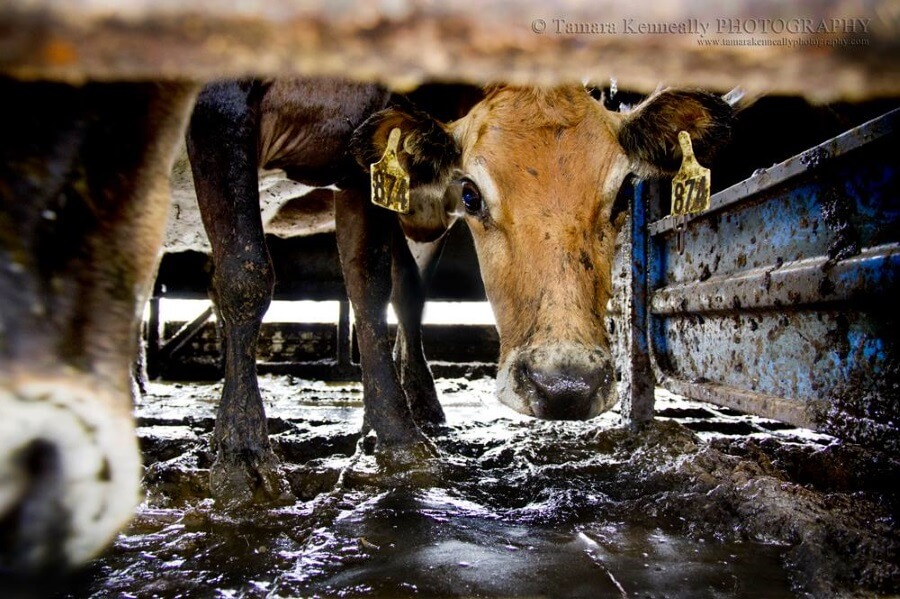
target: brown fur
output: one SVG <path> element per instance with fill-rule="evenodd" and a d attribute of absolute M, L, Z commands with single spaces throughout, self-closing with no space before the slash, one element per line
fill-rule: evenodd
<path fill-rule="evenodd" d="M 675 90 L 665 90 L 649 98 L 624 119 L 618 138 L 619 142 L 626 151 L 637 158 L 640 165 L 638 174 L 645 175 L 674 174 L 680 164 L 681 152 L 677 137 L 680 130 L 690 130 L 695 153 L 700 163 L 708 163 L 716 152 L 729 141 L 734 118 L 731 108 L 719 97 L 702 92 Z"/>
<path fill-rule="evenodd" d="M 362 168 L 368 170 L 369 166 L 381 159 L 387 144 L 388 138 L 392 129 L 397 128 L 401 129 L 401 135 L 398 158 L 410 175 L 412 185 L 438 180 L 459 159 L 459 152 L 452 137 L 448 134 L 444 126 L 408 103 L 383 110 L 374 114 L 356 130 L 350 143 L 350 150 Z"/>

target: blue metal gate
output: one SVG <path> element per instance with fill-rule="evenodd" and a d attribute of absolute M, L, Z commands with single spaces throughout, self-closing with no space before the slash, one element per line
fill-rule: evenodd
<path fill-rule="evenodd" d="M 632 370 L 623 406 L 625 416 L 639 421 L 652 415 L 652 380 L 674 393 L 838 435 L 845 439 L 897 450 L 900 444 L 897 433 L 900 411 L 900 334 L 900 194 L 897 109 L 770 168 L 712 196 L 709 211 L 690 217 L 681 231 L 673 218 L 660 214 L 669 201 L 662 199 L 663 184 L 639 183 L 632 201 L 631 282 L 627 321 L 630 325 L 628 348 Z"/>

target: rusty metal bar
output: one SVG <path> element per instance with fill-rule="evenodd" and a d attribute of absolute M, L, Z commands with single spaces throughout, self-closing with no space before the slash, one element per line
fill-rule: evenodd
<path fill-rule="evenodd" d="M 704 281 L 677 284 L 657 290 L 651 297 L 651 310 L 654 315 L 674 315 L 686 313 L 723 312 L 728 311 L 794 307 L 863 300 L 879 290 L 897 289 L 900 284 L 900 244 L 894 243 L 864 250 L 858 256 L 835 262 L 824 256 L 819 256 L 786 263 L 779 267 L 764 267 L 737 273 L 730 273 L 712 277 Z"/>
<path fill-rule="evenodd" d="M 201 331 L 204 324 L 210 319 L 214 312 L 211 304 L 191 321 L 182 326 L 170 339 L 165 342 L 159 351 L 160 360 L 169 360 L 176 354 Z"/>
<path fill-rule="evenodd" d="M 757 414 L 800 427 L 815 428 L 817 424 L 807 405 L 801 402 L 709 382 L 689 382 L 665 375 L 662 386 L 673 393 L 751 414 Z"/>
<path fill-rule="evenodd" d="M 146 361 L 147 375 L 149 379 L 153 379 L 157 377 L 159 373 L 161 343 L 160 297 L 154 294 L 148 302 L 149 306 L 149 317 L 146 326 Z"/>
<path fill-rule="evenodd" d="M 351 333 L 350 310 L 350 302 L 345 299 L 339 302 L 339 316 L 337 326 L 337 335 L 336 344 L 337 348 L 336 359 L 336 364 L 339 369 L 349 369 L 352 367 L 351 352 Z"/>

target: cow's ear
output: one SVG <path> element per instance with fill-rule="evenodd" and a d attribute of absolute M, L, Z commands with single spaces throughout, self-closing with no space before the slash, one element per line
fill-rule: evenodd
<path fill-rule="evenodd" d="M 636 174 L 640 176 L 657 176 L 676 173 L 682 158 L 677 134 L 683 130 L 690 134 L 695 154 L 699 162 L 708 166 L 717 151 L 730 141 L 731 131 L 734 120 L 734 111 L 726 101 L 715 95 L 699 91 L 665 90 L 653 95 L 624 117 L 618 133 L 619 142 L 631 160 Z"/>
<path fill-rule="evenodd" d="M 390 133 L 394 128 L 400 128 L 401 134 L 398 151 L 398 158 L 403 166 L 410 174 L 413 185 L 435 182 L 451 171 L 459 162 L 460 152 L 458 145 L 445 126 L 425 113 L 412 107 L 391 107 L 373 114 L 355 131 L 351 139 L 350 150 L 357 162 L 366 170 L 383 156 Z"/>

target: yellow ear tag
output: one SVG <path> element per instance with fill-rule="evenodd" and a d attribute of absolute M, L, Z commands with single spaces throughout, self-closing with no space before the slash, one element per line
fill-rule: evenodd
<path fill-rule="evenodd" d="M 702 166 L 697 162 L 692 146 L 690 136 L 686 131 L 679 131 L 679 141 L 683 156 L 682 163 L 679 170 L 672 180 L 671 216 L 683 216 L 702 212 L 708 209 L 710 205 L 710 191 L 711 173 L 709 169 Z"/>
<path fill-rule="evenodd" d="M 401 132 L 400 128 L 394 128 L 390 132 L 385 152 L 379 161 L 371 165 L 371 201 L 378 206 L 406 215 L 410 210 L 410 198 L 409 194 L 410 180 L 408 173 L 404 170 L 397 157 L 397 153 Z"/>

